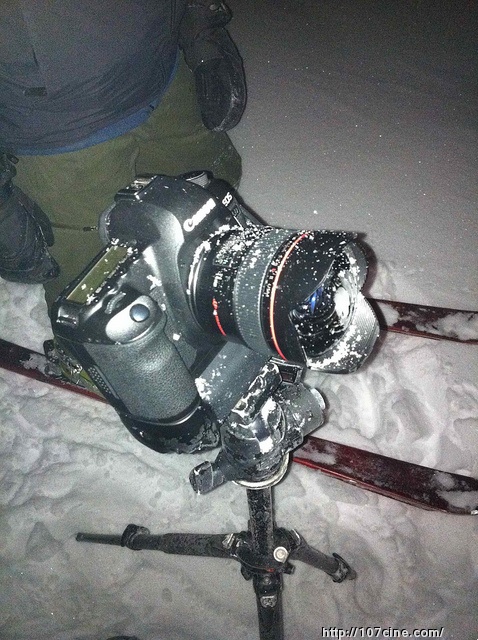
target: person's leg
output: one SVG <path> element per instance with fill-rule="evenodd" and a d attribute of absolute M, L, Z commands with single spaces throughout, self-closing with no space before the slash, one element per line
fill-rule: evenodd
<path fill-rule="evenodd" d="M 241 175 L 241 159 L 227 134 L 208 130 L 202 122 L 196 96 L 193 74 L 181 58 L 176 76 L 164 97 L 147 122 L 133 131 L 140 149 L 136 165 L 137 173 L 163 173 L 169 175 L 176 175 L 194 170 L 208 169 L 217 177 L 225 179 L 233 185 L 238 186 Z"/>

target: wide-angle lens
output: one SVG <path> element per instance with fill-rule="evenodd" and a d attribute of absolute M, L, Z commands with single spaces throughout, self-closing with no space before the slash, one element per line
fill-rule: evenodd
<path fill-rule="evenodd" d="M 370 351 L 377 334 L 375 316 L 359 292 L 365 278 L 366 261 L 353 235 L 341 232 L 295 231 L 258 226 L 257 230 L 230 229 L 216 234 L 201 245 L 197 251 L 189 282 L 192 304 L 196 318 L 203 328 L 226 339 L 243 343 L 254 351 L 320 369 L 338 371 L 355 369 Z M 361 319 L 356 331 L 351 331 L 350 324 Z M 341 343 L 346 335 L 348 342 L 347 354 Z M 339 349 L 341 356 L 334 359 L 334 349 Z M 322 365 L 323 355 L 329 364 Z M 356 342 L 352 346 L 352 333 Z M 357 316 L 357 306 L 362 310 Z"/>

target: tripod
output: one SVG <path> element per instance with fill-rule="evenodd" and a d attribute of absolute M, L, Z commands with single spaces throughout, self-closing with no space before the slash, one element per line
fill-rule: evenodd
<path fill-rule="evenodd" d="M 276 364 L 269 362 L 261 371 L 246 393 L 236 405 L 221 429 L 222 448 L 214 463 L 206 462 L 193 469 L 190 476 L 191 485 L 199 493 L 205 493 L 231 479 L 246 487 L 249 512 L 248 530 L 236 533 L 220 534 L 203 534 L 173 533 L 153 536 L 147 528 L 132 524 L 128 525 L 122 535 L 77 533 L 77 541 L 123 546 L 135 550 L 157 550 L 172 554 L 228 558 L 239 561 L 244 579 L 252 581 L 256 596 L 260 640 L 284 640 L 281 593 L 283 573 L 290 574 L 294 568 L 289 560 L 299 560 L 325 572 L 336 582 L 355 578 L 355 571 L 337 554 L 327 555 L 310 546 L 295 530 L 287 530 L 274 525 L 272 488 L 284 477 L 288 464 L 288 452 L 300 445 L 304 435 L 317 427 L 317 419 L 322 420 L 323 401 L 318 393 L 314 394 L 298 382 L 284 385 L 282 375 Z"/>

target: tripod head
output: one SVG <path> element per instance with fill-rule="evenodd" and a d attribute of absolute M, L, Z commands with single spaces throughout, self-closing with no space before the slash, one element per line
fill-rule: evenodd
<path fill-rule="evenodd" d="M 215 460 L 203 462 L 191 471 L 190 481 L 196 493 L 207 493 L 228 481 L 234 481 L 248 488 L 259 489 L 273 486 L 281 480 L 287 470 L 289 453 L 301 445 L 305 437 L 323 423 L 325 404 L 319 392 L 314 389 L 308 389 L 300 380 L 304 369 L 300 366 L 271 359 L 262 368 L 245 393 L 238 401 L 220 428 L 221 448 Z"/>

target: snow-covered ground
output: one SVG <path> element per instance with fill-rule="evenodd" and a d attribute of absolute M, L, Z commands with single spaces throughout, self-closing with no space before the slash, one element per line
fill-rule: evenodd
<path fill-rule="evenodd" d="M 249 87 L 249 109 L 232 136 L 244 159 L 243 199 L 267 222 L 285 227 L 344 229 L 362 233 L 375 255 L 367 291 L 377 296 L 465 308 L 478 308 L 477 85 L 476 4 L 473 0 L 321 1 L 231 0 L 235 15 L 232 31 L 244 57 Z M 246 527 L 247 507 L 244 490 L 231 483 L 207 496 L 195 496 L 187 481 L 189 470 L 208 456 L 160 456 L 132 439 L 110 408 L 0 370 L 1 449 L 0 486 L 0 639 L 5 640 L 105 640 L 112 635 L 135 635 L 142 640 L 253 640 L 258 637 L 253 587 L 241 578 L 238 563 L 76 543 L 76 531 L 121 532 L 130 521 L 147 526 L 155 533 L 174 531 L 229 532 Z M 284 601 L 286 640 L 311 640 L 356 627 L 356 637 L 391 637 L 395 629 L 442 629 L 444 639 L 475 640 L 478 636 L 478 521 L 473 518 L 427 512 L 371 494 L 295 465 L 276 491 L 277 520 L 281 526 L 297 528 L 310 543 L 327 552 L 340 552 L 358 571 L 358 580 L 334 585 L 326 575 L 297 562 L 295 575 L 285 577 Z M 336 376 L 310 375 L 309 382 L 319 386 L 328 401 L 328 419 L 319 435 L 429 466 L 478 476 L 478 347 L 386 335 L 364 367 L 355 374 Z M 50 333 L 41 289 L 0 282 L 0 336 L 37 348 Z"/>

